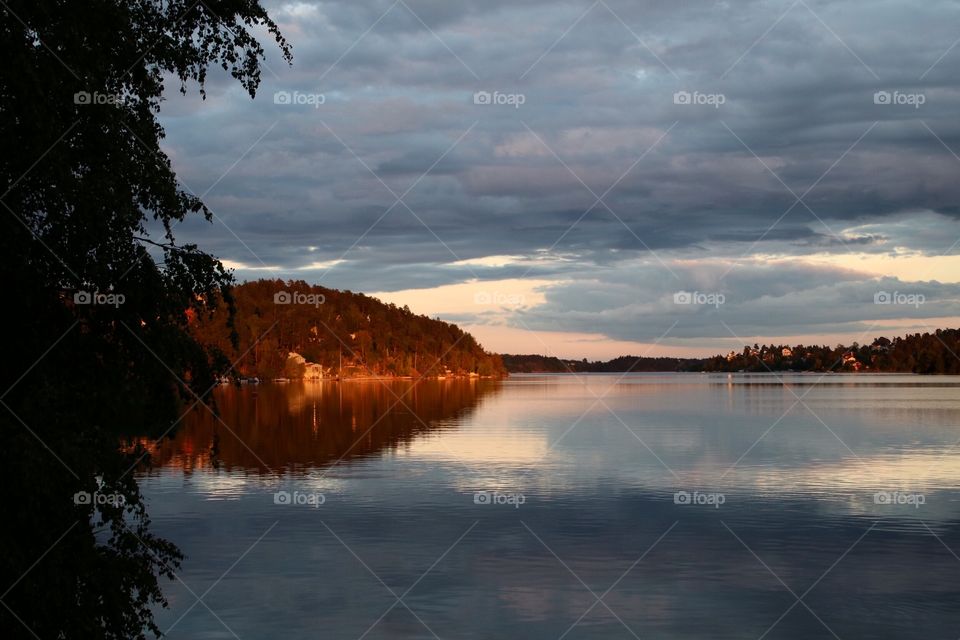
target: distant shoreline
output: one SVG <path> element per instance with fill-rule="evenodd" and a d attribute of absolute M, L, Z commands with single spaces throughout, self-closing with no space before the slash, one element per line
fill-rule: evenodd
<path fill-rule="evenodd" d="M 221 379 L 221 385 L 263 385 L 267 384 L 282 385 L 300 383 L 346 382 L 389 381 L 418 381 L 467 380 L 487 380 L 504 379 L 508 374 L 498 376 L 457 375 L 437 376 L 391 376 L 387 375 L 373 376 L 360 376 L 338 377 L 334 376 L 314 378 L 269 379 L 243 378 L 235 380 Z"/>
<path fill-rule="evenodd" d="M 742 350 L 701 358 L 650 357 L 626 355 L 604 361 L 572 360 L 536 354 L 502 354 L 501 359 L 510 374 L 529 373 L 623 373 L 628 372 L 651 373 L 689 372 L 750 374 L 755 373 L 841 373 L 960 374 L 960 329 L 938 329 L 931 333 L 915 334 L 892 338 L 878 337 L 868 344 L 838 345 L 834 346 L 794 344 L 745 345 Z"/>

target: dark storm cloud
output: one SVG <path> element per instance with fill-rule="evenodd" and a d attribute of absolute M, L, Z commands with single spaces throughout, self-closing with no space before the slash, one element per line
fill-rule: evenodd
<path fill-rule="evenodd" d="M 946 251 L 960 232 L 960 144 L 957 25 L 960 9 L 957 2 L 798 1 L 484 2 L 381 0 L 374 2 L 268 2 L 295 50 L 292 69 L 270 52 L 259 97 L 252 102 L 226 78 L 211 78 L 208 99 L 170 97 L 163 114 L 174 166 L 189 188 L 203 195 L 224 224 L 182 224 L 181 239 L 199 242 L 234 263 L 296 275 L 358 290 L 400 290 L 487 278 L 560 276 L 611 285 L 610 268 L 643 260 L 663 278 L 678 280 L 659 263 L 680 259 L 725 259 L 744 255 L 912 251 L 934 255 Z M 480 269 L 450 263 L 494 255 L 531 256 L 548 248 L 577 262 Z M 473 103 L 477 91 L 523 94 L 522 105 Z M 816 319 L 770 313 L 763 322 L 808 326 Z M 580 322 L 571 311 L 550 307 L 554 323 Z M 675 93 L 686 91 L 697 104 L 676 104 Z M 331 271 L 301 268 L 342 259 Z M 290 104 L 276 104 L 277 91 L 293 97 Z M 608 317 L 612 334 L 630 336 Z M 238 272 L 246 278 L 269 274 L 252 269 Z"/>

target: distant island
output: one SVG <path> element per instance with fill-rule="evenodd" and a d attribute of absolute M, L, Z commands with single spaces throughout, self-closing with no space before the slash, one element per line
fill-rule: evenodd
<path fill-rule="evenodd" d="M 866 372 L 936 374 L 960 374 L 960 329 L 939 329 L 932 333 L 919 333 L 891 339 L 880 337 L 867 344 L 838 345 L 834 347 L 778 344 L 745 346 L 742 351 L 704 358 L 684 358 L 623 356 L 607 361 L 567 360 L 549 356 L 504 354 L 501 359 L 510 373 L 619 372 L 757 372 L 784 371 L 815 372 Z"/>
<path fill-rule="evenodd" d="M 500 377 L 507 373 L 499 355 L 485 351 L 472 336 L 453 324 L 415 314 L 408 308 L 385 303 L 361 293 L 326 288 L 301 281 L 258 280 L 235 285 L 228 293 L 236 312 L 231 322 L 227 305 L 219 305 L 209 317 L 189 317 L 190 329 L 200 342 L 217 348 L 232 365 L 228 379 L 267 380 L 384 377 Z"/>

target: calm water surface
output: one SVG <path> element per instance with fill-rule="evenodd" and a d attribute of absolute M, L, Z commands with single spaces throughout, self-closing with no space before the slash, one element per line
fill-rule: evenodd
<path fill-rule="evenodd" d="M 218 389 L 219 419 L 206 410 L 191 413 L 176 437 L 155 449 L 153 470 L 140 478 L 157 533 L 175 541 L 187 556 L 177 582 L 169 583 L 170 608 L 157 613 L 159 626 L 173 638 L 444 638 L 952 638 L 960 634 L 960 377 L 636 374 L 571 376 L 515 376 L 506 381 L 357 382 L 274 385 Z"/>

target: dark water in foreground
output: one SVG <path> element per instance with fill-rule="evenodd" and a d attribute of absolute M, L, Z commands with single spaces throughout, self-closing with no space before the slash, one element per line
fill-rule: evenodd
<path fill-rule="evenodd" d="M 774 376 L 641 375 L 517 376 L 505 381 L 360 382 L 275 385 L 218 391 L 223 423 L 207 412 L 190 415 L 178 437 L 155 452 L 156 468 L 141 480 L 157 533 L 175 541 L 187 555 L 179 582 L 169 583 L 170 609 L 158 612 L 159 626 L 173 638 L 508 638 L 958 638 L 960 632 L 960 378 L 895 376 Z"/>

